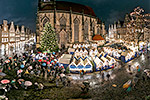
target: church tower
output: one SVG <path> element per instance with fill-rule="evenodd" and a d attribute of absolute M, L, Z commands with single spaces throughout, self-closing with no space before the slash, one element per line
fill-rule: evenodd
<path fill-rule="evenodd" d="M 126 14 L 124 23 L 124 27 L 127 27 L 127 25 L 130 21 L 129 15 L 127 14 Z"/>
<path fill-rule="evenodd" d="M 49 7 L 54 7 L 56 3 L 56 0 L 39 0 L 38 5 L 38 10 L 43 8 L 44 6 L 49 5 Z"/>
<path fill-rule="evenodd" d="M 40 30 L 40 24 L 39 24 L 39 13 L 41 9 L 43 9 L 45 6 L 48 6 L 48 8 L 47 9 L 55 9 L 56 8 L 56 0 L 38 0 L 37 21 L 36 21 L 36 41 L 38 45 L 40 43 L 40 34 L 39 33 L 41 32 L 39 30 Z M 54 23 L 56 23 L 56 20 L 54 20 Z M 55 10 L 54 11 L 53 13 L 55 14 Z M 39 45 L 36 46 L 39 47 Z M 55 17 L 55 16 L 54 17 Z M 55 19 L 55 18 L 54 18 Z M 55 28 L 55 27 L 54 27 Z"/>

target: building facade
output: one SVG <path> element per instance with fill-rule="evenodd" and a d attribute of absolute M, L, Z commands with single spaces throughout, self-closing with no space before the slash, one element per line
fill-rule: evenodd
<path fill-rule="evenodd" d="M 109 25 L 109 38 L 112 39 L 119 39 L 125 41 L 134 42 L 138 43 L 140 41 L 146 41 L 150 42 L 149 40 L 150 36 L 149 32 L 150 20 L 150 14 L 145 14 L 143 9 L 139 7 L 138 7 L 134 9 L 134 11 L 129 14 L 126 14 L 124 21 L 119 21 L 116 23 L 117 22 L 113 23 L 115 24 Z"/>
<path fill-rule="evenodd" d="M 35 36 L 35 34 L 33 33 L 31 33 L 31 31 L 23 26 L 14 25 L 14 22 L 11 22 L 9 25 L 7 21 L 8 20 L 3 20 L 3 24 L 1 25 L 0 26 L 0 55 L 9 54 L 12 52 L 18 51 L 20 50 L 24 50 L 25 43 L 26 44 L 27 44 L 31 42 L 34 42 Z M 28 36 L 25 35 L 27 34 Z M 25 30 L 26 29 L 26 32 Z"/>
<path fill-rule="evenodd" d="M 40 40 L 43 29 L 46 23 L 49 22 L 54 28 L 56 32 L 57 36 L 58 44 L 59 44 L 59 48 L 66 47 L 68 47 L 75 43 L 80 43 L 92 41 L 92 37 L 96 34 L 101 34 L 104 38 L 106 33 L 105 28 L 105 26 L 94 13 L 93 9 L 87 6 L 75 3 L 62 1 L 50 0 L 39 0 L 38 6 L 37 19 L 36 31 L 37 33 L 37 44 L 40 44 Z M 36 46 L 39 47 L 39 46 L 40 45 Z"/>
<path fill-rule="evenodd" d="M 114 24 L 110 25 L 109 26 L 109 31 L 108 29 L 109 33 L 109 37 L 110 39 L 114 39 L 115 40 L 116 39 L 125 38 L 126 34 L 126 30 L 127 30 L 126 26 L 125 26 L 123 21 L 117 21 L 119 22 L 114 22 Z"/>

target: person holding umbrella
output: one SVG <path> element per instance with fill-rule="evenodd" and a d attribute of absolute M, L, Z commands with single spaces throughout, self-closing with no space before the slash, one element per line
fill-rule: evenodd
<path fill-rule="evenodd" d="M 23 63 L 21 63 L 20 68 L 24 69 L 23 68 L 25 67 Z"/>
<path fill-rule="evenodd" d="M 15 83 L 16 83 L 16 79 L 13 79 L 11 82 L 11 86 L 15 88 L 15 89 L 19 89 L 18 88 Z"/>
<path fill-rule="evenodd" d="M 106 74 L 107 77 L 108 82 L 110 78 L 110 74 L 108 72 L 107 75 Z"/>
<path fill-rule="evenodd" d="M 17 71 L 18 78 L 19 77 L 21 77 L 21 73 L 24 71 L 22 70 L 21 69 Z"/>
<path fill-rule="evenodd" d="M 85 74 L 83 69 L 81 70 L 80 71 L 80 77 L 83 78 L 84 74 Z"/>
<path fill-rule="evenodd" d="M 102 81 L 105 81 L 104 71 L 102 74 Z"/>
<path fill-rule="evenodd" d="M 10 89 L 10 85 L 7 84 L 10 83 L 10 80 L 6 79 L 2 79 L 4 80 L 1 80 L 1 83 L 6 85 L 6 90 L 9 91 Z"/>
<path fill-rule="evenodd" d="M 29 77 L 29 72 L 26 68 L 26 72 L 24 73 L 25 77 Z"/>
<path fill-rule="evenodd" d="M 24 86 L 25 86 L 25 90 L 26 89 L 33 84 L 32 83 L 31 81 L 25 81 Z"/>
<path fill-rule="evenodd" d="M 18 79 L 18 83 L 20 84 L 23 89 L 24 87 L 24 79 Z"/>

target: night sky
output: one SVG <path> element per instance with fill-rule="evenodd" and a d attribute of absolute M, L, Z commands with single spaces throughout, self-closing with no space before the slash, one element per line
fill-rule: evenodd
<path fill-rule="evenodd" d="M 63 1 L 67 1 L 74 2 L 86 5 L 92 7 L 98 17 L 103 21 L 104 21 L 108 29 L 108 25 L 113 23 L 115 21 L 119 20 L 123 20 L 126 13 L 130 13 L 134 8 L 138 6 L 142 7 L 145 11 L 145 12 L 150 13 L 150 0 L 62 0 Z M 24 25 L 28 27 L 34 31 L 35 31 L 36 24 L 35 26 L 36 20 L 36 16 L 37 6 L 38 0 L 0 0 L 0 21 L 1 23 L 3 19 L 7 19 L 10 23 L 10 21 L 14 21 L 14 23 L 20 25 Z"/>

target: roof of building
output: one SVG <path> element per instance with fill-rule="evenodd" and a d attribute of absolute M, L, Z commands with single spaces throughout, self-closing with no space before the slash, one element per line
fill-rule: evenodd
<path fill-rule="evenodd" d="M 91 7 L 76 3 L 64 1 L 56 1 L 56 10 L 59 10 L 70 11 L 71 8 L 72 12 L 83 13 L 84 10 L 84 14 L 86 14 L 91 15 L 96 17 L 96 15 Z M 55 7 L 51 6 L 52 5 L 47 3 L 46 5 L 41 8 L 39 8 L 40 11 L 49 10 L 53 10 L 54 8 Z"/>
<path fill-rule="evenodd" d="M 124 23 L 124 21 L 119 21 L 121 26 L 122 27 Z M 117 22 L 114 23 L 118 26 L 119 23 Z"/>
<path fill-rule="evenodd" d="M 98 19 L 97 23 L 100 24 L 102 23 L 100 19 L 98 17 Z"/>
<path fill-rule="evenodd" d="M 105 40 L 104 39 L 101 35 L 97 34 L 91 39 L 93 40 L 97 40 L 97 41 L 101 40 Z"/>

